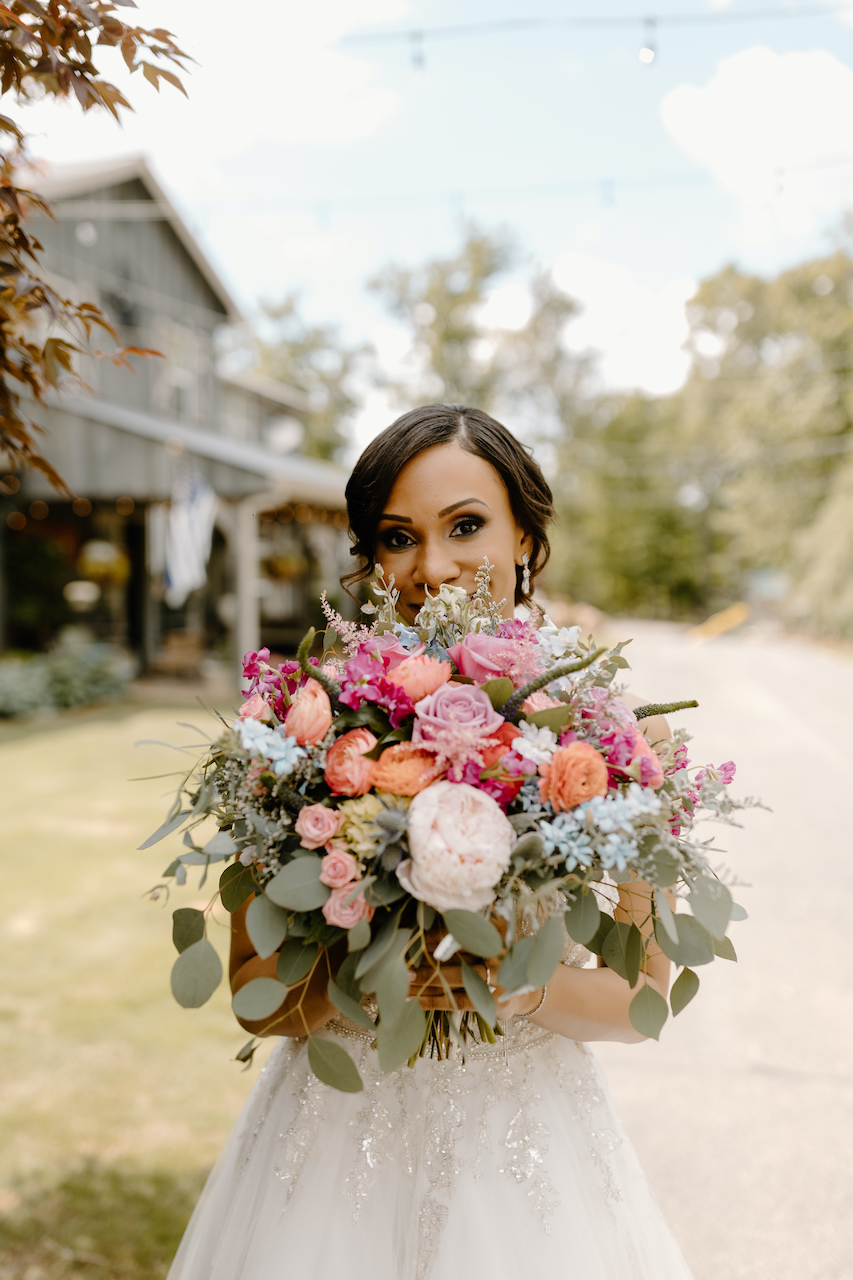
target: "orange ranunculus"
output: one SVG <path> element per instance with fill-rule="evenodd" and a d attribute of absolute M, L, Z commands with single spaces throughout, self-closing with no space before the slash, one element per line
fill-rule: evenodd
<path fill-rule="evenodd" d="M 333 793 L 352 797 L 366 794 L 371 789 L 376 764 L 365 755 L 377 745 L 377 738 L 366 728 L 357 728 L 346 733 L 336 740 L 327 753 L 324 774 L 327 783 Z"/>
<path fill-rule="evenodd" d="M 285 731 L 288 736 L 295 738 L 300 745 L 313 745 L 323 740 L 331 727 L 332 715 L 330 697 L 317 681 L 310 679 L 297 691 L 285 718 Z"/>
<path fill-rule="evenodd" d="M 376 789 L 403 796 L 415 796 L 436 778 L 426 779 L 427 772 L 433 768 L 435 761 L 434 756 L 426 750 L 411 749 L 405 744 L 397 744 L 384 750 L 376 763 L 373 774 L 373 784 Z"/>
<path fill-rule="evenodd" d="M 407 658 L 387 673 L 387 678 L 402 688 L 414 703 L 433 693 L 443 684 L 449 680 L 452 673 L 452 665 L 448 662 L 419 655 Z"/>
<path fill-rule="evenodd" d="M 605 796 L 608 788 L 608 772 L 606 763 L 601 755 L 590 743 L 576 741 L 556 750 L 549 765 L 541 765 L 539 789 L 542 800 L 550 803 L 556 812 L 569 810 L 596 795 Z"/>

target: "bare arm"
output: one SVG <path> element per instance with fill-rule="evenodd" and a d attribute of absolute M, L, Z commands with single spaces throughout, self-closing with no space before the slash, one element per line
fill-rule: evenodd
<path fill-rule="evenodd" d="M 288 994 L 278 1010 L 263 1020 L 256 1021 L 238 1020 L 249 1033 L 261 1037 L 275 1035 L 298 1037 L 317 1031 L 334 1015 L 335 1009 L 326 996 L 328 978 L 343 958 L 321 950 L 318 963 L 306 978 L 288 989 Z M 245 925 L 245 917 L 251 898 L 231 916 L 231 948 L 229 972 L 232 994 L 257 977 L 276 977 L 277 952 L 265 959 L 258 956 L 248 936 Z"/>

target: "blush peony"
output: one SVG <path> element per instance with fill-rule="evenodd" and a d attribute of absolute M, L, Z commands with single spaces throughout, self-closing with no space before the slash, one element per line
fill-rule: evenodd
<path fill-rule="evenodd" d="M 416 718 L 413 725 L 412 742 L 429 742 L 438 734 L 453 730 L 457 726 L 476 729 L 485 737 L 494 735 L 506 721 L 494 708 L 488 696 L 482 689 L 465 685 L 444 685 L 434 693 L 419 701 L 415 707 Z"/>
<path fill-rule="evenodd" d="M 494 889 L 509 865 L 511 852 L 516 840 L 515 831 L 497 803 L 482 790 L 463 783 L 452 783 L 444 781 L 429 786 L 412 800 L 408 813 L 408 837 L 410 857 L 397 866 L 397 876 L 406 891 L 442 911 L 458 908 L 477 911 L 490 905 L 494 898 Z"/>
<path fill-rule="evenodd" d="M 294 738 L 302 746 L 315 744 L 322 741 L 329 731 L 332 721 L 331 703 L 328 694 L 317 681 L 310 679 L 297 692 L 287 713 L 285 723 L 287 735 Z"/>
<path fill-rule="evenodd" d="M 325 845 L 338 833 L 346 820 L 346 814 L 339 810 L 332 809 L 320 804 L 313 804 L 302 807 L 294 824 L 295 831 L 301 838 L 302 848 L 315 849 Z"/>
<path fill-rule="evenodd" d="M 366 901 L 363 892 L 356 895 L 352 902 L 346 903 L 355 886 L 351 883 L 342 887 L 334 888 L 321 909 L 328 924 L 348 930 L 365 919 L 371 920 L 375 909 L 370 907 Z"/>
<path fill-rule="evenodd" d="M 346 733 L 335 741 L 327 753 L 324 774 L 327 783 L 333 793 L 350 796 L 361 796 L 370 790 L 375 766 L 373 761 L 365 757 L 376 745 L 378 739 L 366 728 L 357 728 Z"/>
<path fill-rule="evenodd" d="M 597 795 L 604 796 L 608 789 L 608 769 L 603 757 L 592 745 L 586 742 L 576 741 L 560 747 L 554 752 L 550 764 L 541 764 L 539 789 L 542 800 L 549 803 L 556 812 L 569 810 Z"/>

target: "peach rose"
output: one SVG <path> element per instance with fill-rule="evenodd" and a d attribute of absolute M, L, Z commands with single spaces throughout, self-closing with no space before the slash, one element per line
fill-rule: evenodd
<path fill-rule="evenodd" d="M 261 720 L 269 718 L 270 712 L 270 708 L 258 691 L 255 692 L 244 702 L 239 711 L 239 717 L 242 719 L 256 719 Z"/>
<path fill-rule="evenodd" d="M 326 854 L 322 859 L 321 870 L 319 878 L 322 883 L 334 889 L 341 888 L 361 879 L 358 869 L 358 865 L 355 858 L 348 852 L 337 849 Z"/>
<path fill-rule="evenodd" d="M 541 799 L 550 803 L 556 812 L 569 810 L 596 795 L 605 796 L 608 788 L 608 772 L 606 763 L 600 753 L 589 743 L 576 741 L 556 749 L 550 764 L 541 764 L 539 788 Z"/>
<path fill-rule="evenodd" d="M 332 719 L 331 703 L 327 693 L 317 681 L 310 679 L 296 693 L 285 720 L 285 726 L 288 736 L 292 737 L 302 746 L 313 745 L 323 740 L 331 727 Z"/>
<path fill-rule="evenodd" d="M 329 808 L 321 804 L 305 805 L 300 811 L 294 825 L 295 832 L 301 837 L 302 848 L 315 849 L 326 845 L 340 830 L 347 817 L 342 811 Z"/>
<path fill-rule="evenodd" d="M 326 781 L 333 793 L 350 796 L 361 796 L 371 789 L 375 763 L 364 755 L 376 746 L 378 739 L 366 728 L 357 728 L 346 733 L 336 740 L 327 753 L 324 773 Z"/>
<path fill-rule="evenodd" d="M 321 909 L 328 924 L 346 929 L 351 928 L 365 919 L 371 920 L 375 910 L 367 904 L 363 892 L 358 894 L 348 905 L 346 900 L 353 890 L 353 884 L 333 889 L 329 897 Z"/>
<path fill-rule="evenodd" d="M 432 754 L 424 750 L 413 750 L 403 744 L 397 744 L 384 750 L 376 763 L 373 774 L 373 785 L 379 790 L 402 796 L 414 796 L 430 783 L 426 778 L 427 772 L 436 764 Z"/>
<path fill-rule="evenodd" d="M 449 680 L 452 673 L 451 663 L 423 656 L 413 656 L 406 659 L 389 672 L 388 678 L 403 689 L 413 702 L 417 702 L 423 698 L 433 693 L 443 684 Z"/>
<path fill-rule="evenodd" d="M 522 711 L 527 715 L 546 709 L 557 708 L 563 705 L 559 700 L 552 698 L 543 688 L 529 696 L 522 705 Z"/>

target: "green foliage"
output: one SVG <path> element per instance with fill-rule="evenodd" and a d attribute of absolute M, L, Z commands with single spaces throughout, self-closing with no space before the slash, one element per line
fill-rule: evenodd
<path fill-rule="evenodd" d="M 281 907 L 287 907 L 296 911 L 308 911 L 323 905 L 330 895 L 330 889 L 320 882 L 321 859 L 312 854 L 297 858 L 286 864 L 267 885 L 265 891 L 270 901 Z"/>
<path fill-rule="evenodd" d="M 674 1015 L 678 1015 L 696 995 L 699 989 L 700 981 L 697 975 L 690 968 L 685 967 L 673 984 L 670 994 L 670 1004 Z"/>
<path fill-rule="evenodd" d="M 399 1016 L 393 1023 L 385 1027 L 380 1026 L 377 1032 L 377 1049 L 381 1070 L 386 1073 L 396 1069 L 418 1052 L 426 1033 L 427 1024 L 424 1012 L 417 999 L 409 999 L 405 1003 Z"/>
<path fill-rule="evenodd" d="M 171 977 L 172 992 L 178 1004 L 186 1008 L 197 1008 L 206 1003 L 218 986 L 222 977 L 222 966 L 216 951 L 208 940 L 204 937 L 190 945 L 180 953 L 172 968 Z"/>
<path fill-rule="evenodd" d="M 257 1021 L 269 1017 L 281 1007 L 287 995 L 287 987 L 273 977 L 260 977 L 247 983 L 234 994 L 231 1003 L 235 1016 L 244 1021 Z"/>
<path fill-rule="evenodd" d="M 497 1016 L 497 1010 L 494 996 L 485 980 L 473 969 L 463 961 L 461 965 L 461 972 L 464 989 L 480 1016 L 490 1027 L 494 1026 Z"/>
<path fill-rule="evenodd" d="M 343 1047 L 334 1041 L 311 1036 L 308 1042 L 308 1053 L 309 1063 L 315 1075 L 321 1080 L 332 1087 L 345 1092 L 360 1092 L 363 1088 L 363 1083 L 352 1059 Z"/>
<path fill-rule="evenodd" d="M 641 1035 L 657 1040 L 668 1016 L 667 1001 L 645 980 L 629 1005 L 629 1017 L 633 1026 Z"/>
<path fill-rule="evenodd" d="M 487 920 L 473 912 L 458 909 L 445 911 L 443 917 L 450 932 L 463 949 L 475 955 L 488 957 L 499 955 L 503 948 L 503 942 L 496 928 Z"/>
<path fill-rule="evenodd" d="M 288 917 L 287 912 L 273 903 L 264 893 L 259 893 L 250 904 L 245 919 L 246 928 L 251 942 L 260 958 L 267 958 L 279 948 L 287 935 L 288 927 Z"/>
<path fill-rule="evenodd" d="M 566 911 L 564 917 L 565 926 L 570 938 L 577 943 L 584 945 L 588 944 L 597 933 L 601 917 L 596 898 L 592 891 L 584 892 L 578 890 L 576 898 Z"/>
<path fill-rule="evenodd" d="M 119 698 L 127 687 L 129 673 L 104 646 L 92 645 L 77 650 L 60 648 L 49 654 L 23 658 L 15 657 L 0 659 L 0 717 L 11 717 L 51 708 L 64 709 Z"/>
<path fill-rule="evenodd" d="M 173 927 L 172 931 L 173 943 L 180 954 L 204 936 L 204 913 L 194 908 L 178 908 L 173 913 Z"/>

